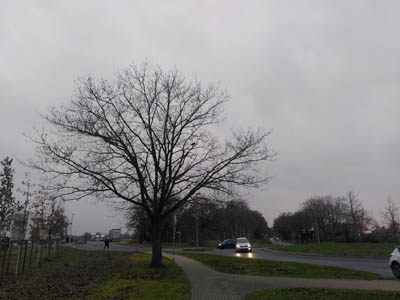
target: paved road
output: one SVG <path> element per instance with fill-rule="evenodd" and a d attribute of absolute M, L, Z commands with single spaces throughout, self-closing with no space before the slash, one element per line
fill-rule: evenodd
<path fill-rule="evenodd" d="M 216 249 L 208 251 L 205 253 L 231 256 L 266 259 L 281 261 L 289 261 L 314 264 L 331 266 L 355 269 L 356 270 L 366 271 L 379 274 L 383 278 L 394 279 L 393 275 L 388 265 L 388 259 L 384 258 L 355 258 L 339 257 L 316 255 L 306 255 L 286 253 L 281 253 L 269 251 L 265 249 L 255 248 L 257 249 L 253 249 L 253 253 L 237 253 L 232 249 L 223 249 L 225 250 Z"/>
<path fill-rule="evenodd" d="M 238 300 L 242 299 L 250 292 L 257 290 L 273 288 L 293 288 L 297 287 L 308 288 L 314 287 L 325 288 L 335 288 L 358 289 L 374 290 L 375 289 L 396 291 L 400 290 L 400 282 L 392 280 L 372 280 L 374 281 L 360 280 L 326 279 L 308 278 L 267 277 L 229 274 L 217 272 L 198 262 L 188 258 L 180 256 L 176 256 L 175 260 L 181 267 L 187 276 L 191 286 L 192 300 Z M 288 260 L 288 254 L 282 255 L 269 252 L 265 252 L 261 249 L 255 249 L 253 253 L 248 253 L 237 254 L 232 250 L 219 250 L 215 249 L 206 252 L 221 255 L 231 255 L 252 258 L 258 258 L 281 259 Z M 137 250 L 146 251 L 150 251 L 150 248 L 143 248 L 133 247 L 116 243 L 111 243 L 110 247 L 110 251 L 133 251 Z M 82 245 L 73 245 L 76 247 L 92 250 L 98 250 L 103 249 L 103 243 L 97 242 L 89 242 L 88 244 Z M 304 259 L 315 259 L 318 257 L 308 257 Z M 296 262 L 301 258 L 297 255 Z M 171 253 L 166 255 L 171 258 Z M 342 260 L 335 258 L 339 261 Z M 321 261 L 327 263 L 327 261 Z"/>
<path fill-rule="evenodd" d="M 280 261 L 289 261 L 323 265 L 347 268 L 358 270 L 371 272 L 379 274 L 383 278 L 392 279 L 394 278 L 388 264 L 388 259 L 384 258 L 353 258 L 312 255 L 305 255 L 273 252 L 263 249 L 257 248 L 251 253 L 237 253 L 232 249 L 226 249 L 222 250 L 218 249 L 202 252 L 205 253 L 229 256 L 234 256 L 247 258 L 268 259 Z M 147 248 L 134 247 L 117 243 L 110 243 L 110 250 L 119 251 L 151 251 L 151 249 Z M 90 242 L 87 244 L 79 245 L 79 247 L 91 250 L 96 250 L 103 249 L 103 242 Z"/>
<path fill-rule="evenodd" d="M 217 272 L 198 262 L 181 256 L 176 256 L 175 260 L 184 271 L 191 285 L 192 300 L 239 300 L 244 298 L 247 293 L 257 290 L 276 288 L 336 288 L 374 290 L 376 289 L 394 291 L 400 290 L 400 282 L 392 280 L 355 280 L 333 279 L 305 278 L 269 277 L 230 274 Z M 167 257 L 172 257 L 168 253 Z"/>

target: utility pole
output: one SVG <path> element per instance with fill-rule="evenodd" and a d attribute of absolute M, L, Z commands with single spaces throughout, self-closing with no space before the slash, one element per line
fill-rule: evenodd
<path fill-rule="evenodd" d="M 172 262 L 172 270 L 173 276 L 175 275 L 174 270 L 175 258 L 175 241 L 176 227 L 177 219 L 175 213 L 173 216 L 173 240 L 172 253 L 173 257 Z"/>
<path fill-rule="evenodd" d="M 196 213 L 195 217 L 196 223 L 196 248 L 200 247 L 199 246 L 198 235 L 198 216 Z"/>
<path fill-rule="evenodd" d="M 73 231 L 72 233 L 73 219 L 74 215 L 76 215 L 74 212 L 71 216 L 71 221 L 70 226 L 71 224 L 70 231 L 70 241 L 72 241 L 72 235 Z"/>

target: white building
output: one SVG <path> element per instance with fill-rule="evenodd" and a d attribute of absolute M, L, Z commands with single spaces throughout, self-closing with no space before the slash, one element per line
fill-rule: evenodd
<path fill-rule="evenodd" d="M 11 222 L 9 229 L 5 231 L 5 236 L 11 239 L 12 240 L 29 240 L 31 237 L 31 229 L 34 223 L 33 221 L 34 215 L 32 212 L 28 211 L 20 211 L 16 213 L 15 213 L 12 221 Z"/>

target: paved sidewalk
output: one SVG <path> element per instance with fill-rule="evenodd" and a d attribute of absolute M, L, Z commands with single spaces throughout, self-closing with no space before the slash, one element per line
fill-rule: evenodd
<path fill-rule="evenodd" d="M 175 256 L 175 261 L 184 271 L 191 285 L 192 291 L 192 300 L 229 300 L 244 299 L 244 296 L 252 291 L 273 288 L 294 288 L 298 287 L 309 288 L 335 288 L 396 291 L 400 291 L 400 282 L 392 280 L 362 280 L 302 278 L 268 277 L 229 274 L 217 272 L 194 260 L 180 256 Z M 172 254 L 163 254 L 171 259 Z"/>

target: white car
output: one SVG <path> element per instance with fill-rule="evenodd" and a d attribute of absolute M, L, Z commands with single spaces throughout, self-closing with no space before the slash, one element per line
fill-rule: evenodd
<path fill-rule="evenodd" d="M 243 251 L 248 252 L 252 252 L 252 248 L 250 243 L 249 242 L 247 238 L 243 237 L 236 239 L 236 247 L 235 245 L 236 252 L 240 252 Z"/>
<path fill-rule="evenodd" d="M 389 256 L 390 256 L 389 266 L 391 267 L 393 274 L 396 278 L 400 278 L 400 246 L 397 246 L 392 252 Z"/>

